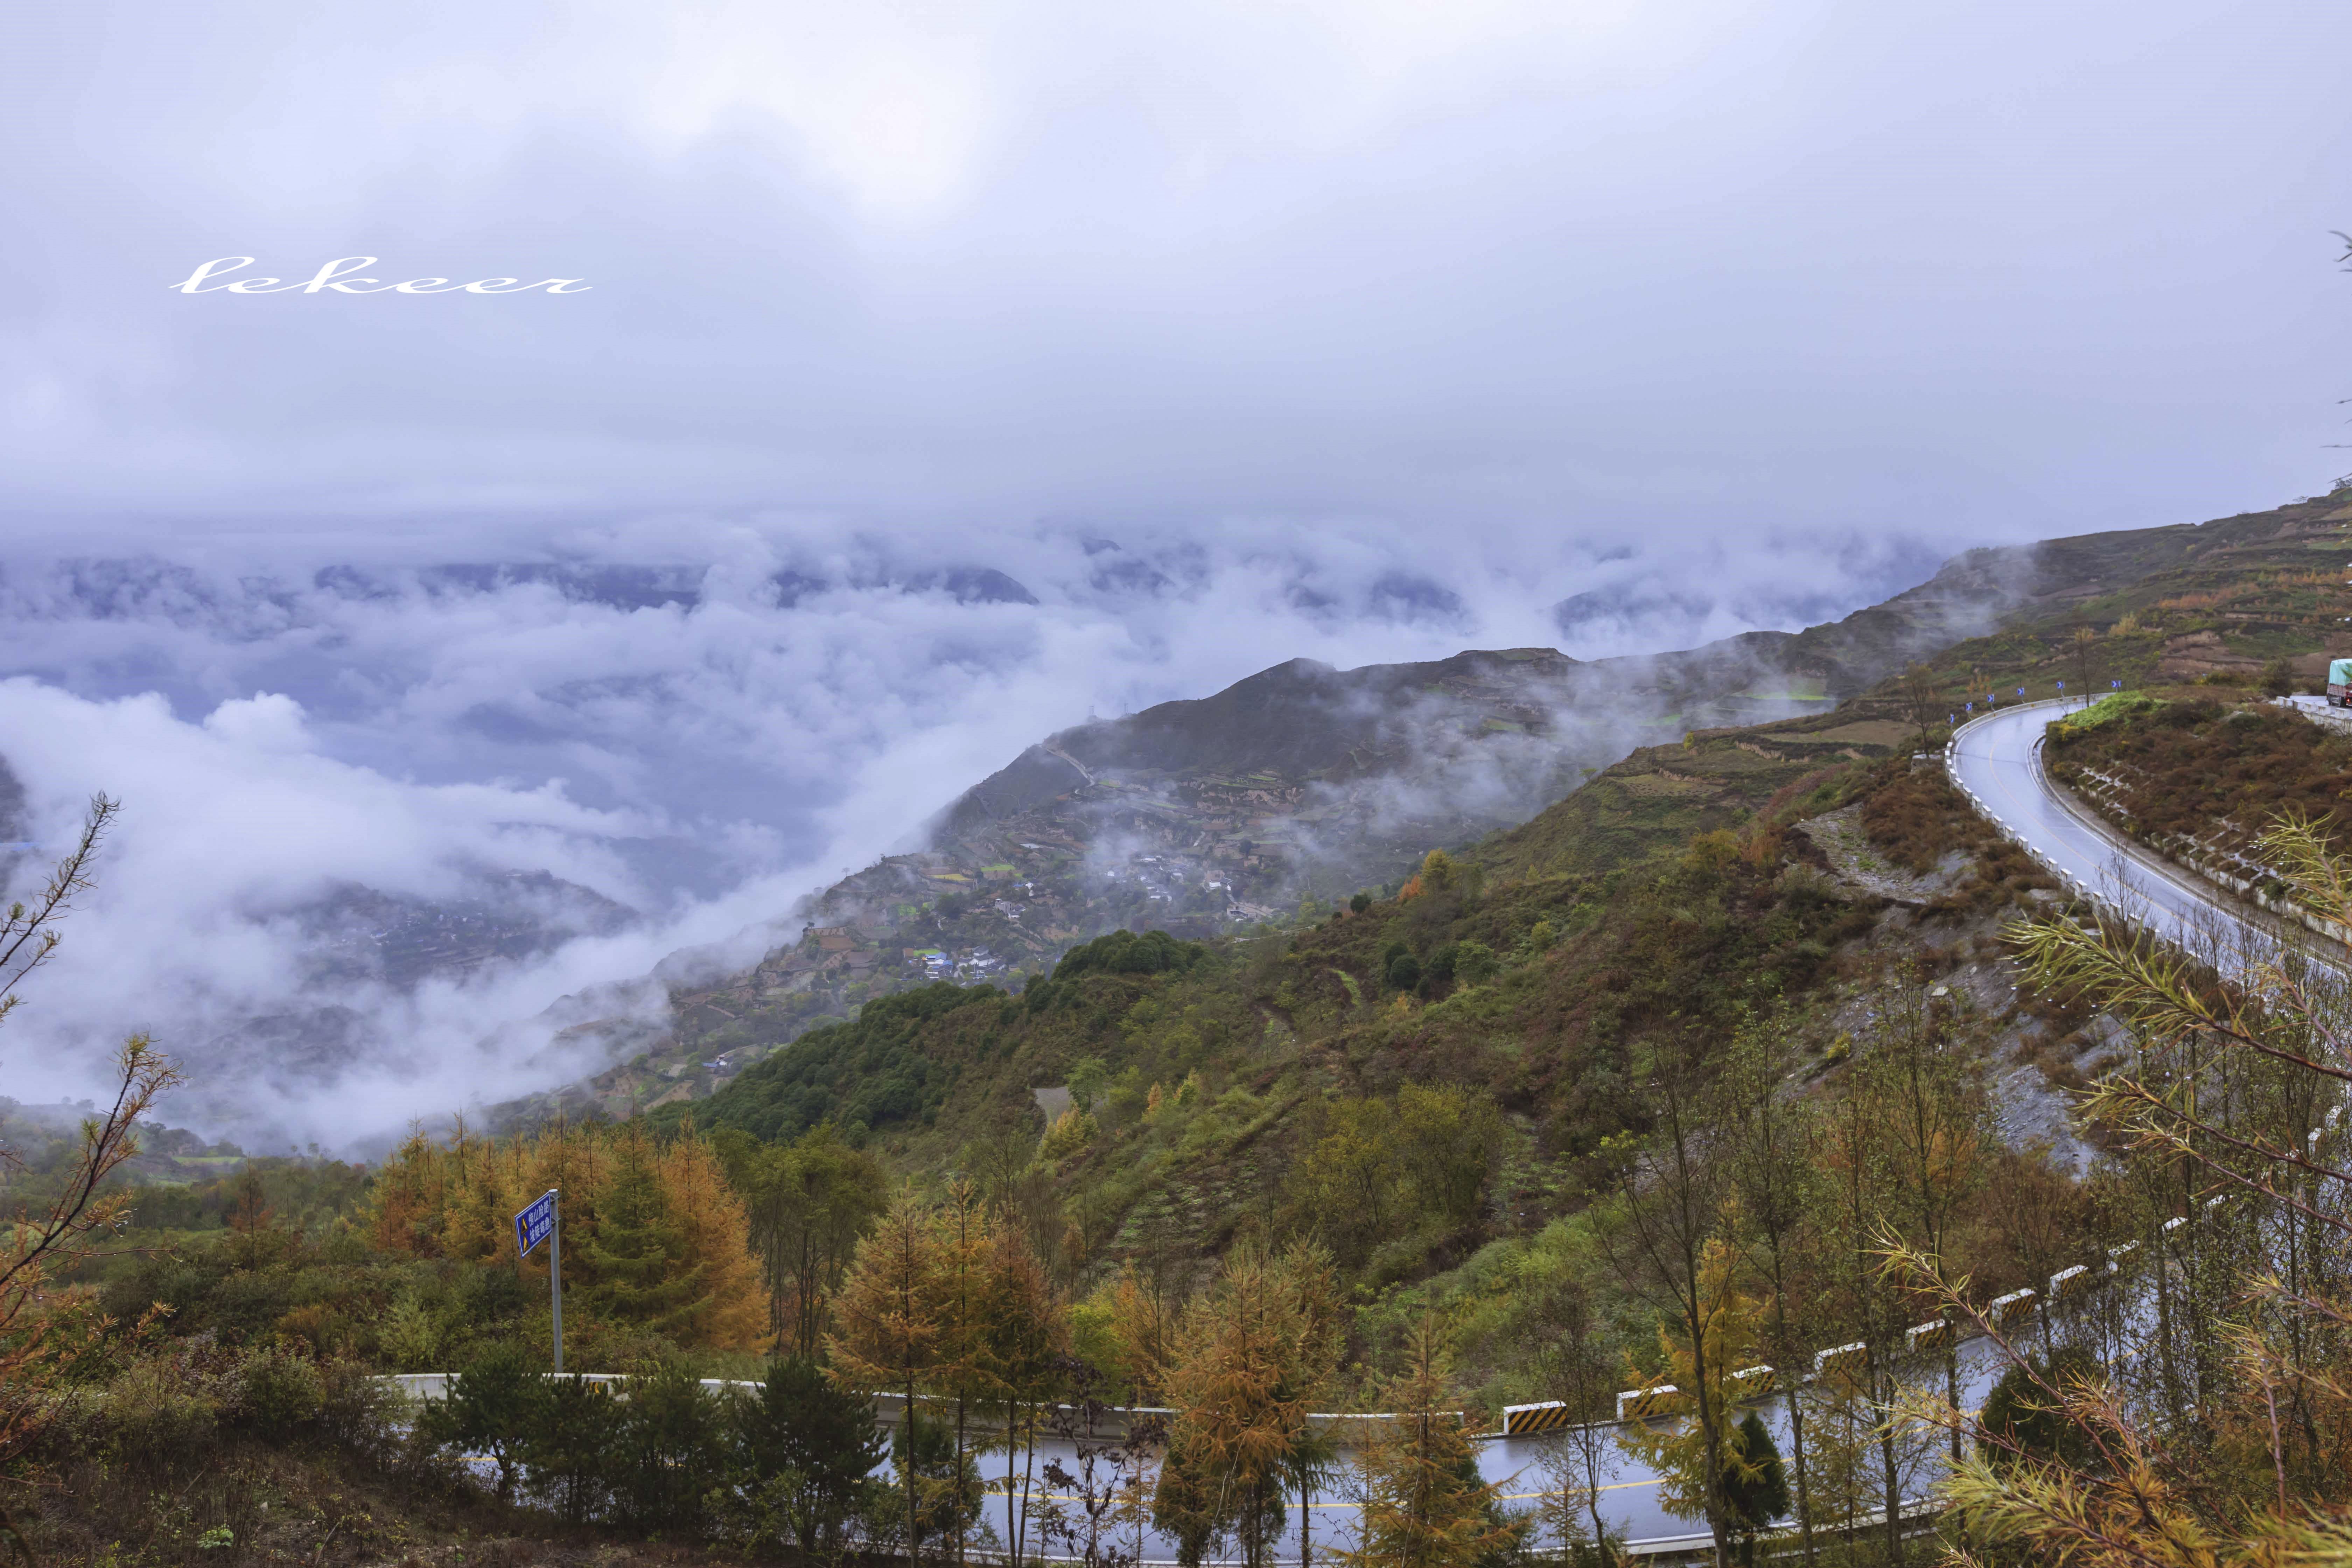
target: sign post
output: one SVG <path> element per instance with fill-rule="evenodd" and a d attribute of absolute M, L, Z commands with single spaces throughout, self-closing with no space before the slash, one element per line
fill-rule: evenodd
<path fill-rule="evenodd" d="M 551 1282 L 554 1373 L 562 1373 L 562 1338 L 558 1189 L 551 1189 L 514 1215 L 520 1257 L 526 1256 L 543 1239 L 550 1244 Z"/>

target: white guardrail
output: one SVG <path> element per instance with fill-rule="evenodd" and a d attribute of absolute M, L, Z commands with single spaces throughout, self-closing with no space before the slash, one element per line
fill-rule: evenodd
<path fill-rule="evenodd" d="M 1335 1434 L 1342 1446 L 1360 1446 L 1371 1426 L 1396 1419 L 1392 1413 L 1310 1413 L 1305 1417 L 1312 1429 Z M 409 1405 L 446 1397 L 457 1373 L 438 1372 L 385 1374 L 383 1379 Z M 1122 1432 L 1130 1417 L 1172 1418 L 1177 1412 L 1166 1407 L 1103 1406 L 1101 1411 L 1108 1419 L 1085 1436 L 1114 1436 Z M 906 1400 L 902 1393 L 882 1392 L 869 1394 L 878 1426 L 893 1426 L 902 1418 Z M 967 1406 L 966 1426 L 973 1429 L 993 1431 L 1004 1425 L 1001 1414 L 991 1413 L 984 1404 L 974 1403 Z M 715 1394 L 732 1390 L 753 1391 L 761 1385 L 755 1380 L 701 1379 L 701 1386 Z M 953 1412 L 954 1401 L 934 1395 L 918 1394 L 916 1402 L 926 1413 Z M 608 1385 L 627 1381 L 626 1373 L 567 1373 L 548 1375 L 575 1376 L 591 1384 Z M 1056 1415 L 1076 1411 L 1076 1406 L 1053 1406 Z"/>
<path fill-rule="evenodd" d="M 2047 871 L 2058 879 L 2084 900 L 2113 913 L 2121 914 L 2085 882 L 2052 862 L 2040 849 L 1999 815 L 1961 778 L 1958 763 L 1959 738 L 1972 728 L 2032 708 L 2063 708 L 2070 700 L 2045 699 L 2016 703 L 2008 708 L 1997 708 L 1971 718 L 1953 730 L 1942 757 L 1948 781 L 1967 798 L 1979 816 L 1996 826 L 2009 841 L 2018 846 Z"/>

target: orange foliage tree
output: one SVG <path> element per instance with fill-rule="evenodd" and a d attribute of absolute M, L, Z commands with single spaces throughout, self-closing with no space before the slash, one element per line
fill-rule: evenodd
<path fill-rule="evenodd" d="M 767 1292 L 748 1246 L 749 1219 L 709 1142 L 689 1124 L 667 1143 L 656 1144 L 640 1125 L 557 1124 L 504 1140 L 483 1139 L 460 1126 L 446 1144 L 417 1131 L 389 1159 L 371 1187 L 365 1221 L 370 1238 L 380 1250 L 405 1256 L 514 1266 L 543 1285 L 547 1271 L 546 1249 L 518 1262 L 511 1215 L 550 1188 L 561 1192 L 568 1314 L 627 1313 L 625 1290 L 600 1292 L 596 1258 L 622 1243 L 614 1226 L 629 1227 L 635 1251 L 644 1235 L 659 1237 L 666 1277 L 691 1284 L 664 1299 L 659 1323 L 645 1323 L 682 1346 L 733 1350 L 752 1349 L 769 1325 Z M 606 1212 L 615 1196 L 625 1196 L 627 1214 L 606 1224 Z"/>

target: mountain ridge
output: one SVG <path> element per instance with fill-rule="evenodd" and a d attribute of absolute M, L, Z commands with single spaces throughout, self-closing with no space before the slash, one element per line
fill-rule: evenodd
<path fill-rule="evenodd" d="M 1467 649 L 1446 659 L 1340 669 L 1304 658 L 1271 666 L 1215 692 L 1055 731 L 969 789 L 931 822 L 925 849 L 882 858 L 737 942 L 664 963 L 674 1010 L 666 1043 L 542 1102 L 610 1113 L 701 1096 L 811 1026 L 854 1014 L 866 1000 L 933 980 L 1010 982 L 1045 973 L 1071 944 L 1126 924 L 1197 939 L 1278 916 L 1299 900 L 1397 884 L 1429 848 L 1468 845 L 1496 876 L 1570 862 L 1605 867 L 1693 831 L 1730 824 L 1812 772 L 1898 749 L 1906 731 L 1885 688 L 1909 662 L 2161 574 L 2215 526 L 2258 527 L 2229 519 L 2219 524 L 2173 524 L 1962 551 L 1921 584 L 1837 619 L 1797 631 L 1753 631 L 1686 650 L 1580 661 L 1551 648 Z M 750 964 L 722 956 L 769 942 Z"/>

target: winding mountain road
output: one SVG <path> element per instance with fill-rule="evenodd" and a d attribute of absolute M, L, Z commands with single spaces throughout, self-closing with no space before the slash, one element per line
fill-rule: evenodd
<path fill-rule="evenodd" d="M 2080 896 L 2117 912 L 2173 945 L 2236 969 L 2273 957 L 2289 942 L 2334 963 L 2343 961 L 2305 932 L 2157 857 L 2103 822 L 2049 779 L 2041 763 L 2044 730 L 2063 710 L 2056 702 L 2037 702 L 1995 710 L 1955 731 L 1945 759 L 1951 776 L 1978 809 Z M 1638 1555 L 1679 1556 L 1694 1552 L 1706 1542 L 1694 1521 L 1669 1515 L 1660 1504 L 1658 1479 L 1612 1441 L 1602 1467 L 1600 1510 Z M 1556 1437 L 1485 1437 L 1477 1443 L 1478 1468 L 1515 1509 L 1535 1510 L 1559 1497 L 1561 1481 L 1549 1476 L 1546 1457 Z M 1319 1555 L 1353 1543 L 1357 1506 L 1342 1497 L 1326 1497 L 1312 1505 L 1312 1532 Z M 1960 1346 L 1961 1398 L 1971 1406 L 1985 1397 L 2000 1369 L 1990 1342 L 1973 1340 Z M 1076 1471 L 1082 1445 L 1050 1439 L 1037 1445 L 1038 1493 L 1069 1509 L 1080 1500 L 1041 1479 L 1049 1460 Z M 1918 1497 L 1940 1468 L 1940 1444 L 1925 1434 L 1907 1457 L 1906 1490 Z M 1149 1568 L 1173 1563 L 1176 1543 L 1148 1528 L 1121 1542 Z M 1790 1447 L 1780 1401 L 1758 1404 L 1784 1453 Z M 998 1490 L 982 1508 L 1000 1538 L 1009 1532 L 1006 1496 Z M 411 1396 L 439 1393 L 444 1373 L 401 1378 Z M 898 1420 L 898 1405 L 886 1395 L 877 1401 L 877 1415 L 887 1426 Z M 1002 1454 L 981 1467 L 992 1483 L 1002 1478 Z M 1067 1546 L 1047 1543 L 1042 1559 L 1064 1558 Z M 1298 1550 L 1294 1526 L 1276 1559 Z M 1538 1536 L 1554 1534 L 1548 1521 Z"/>
<path fill-rule="evenodd" d="M 2344 960 L 2297 927 L 2158 857 L 2102 820 L 2047 776 L 2042 755 L 2045 730 L 2070 704 L 2043 700 L 2003 709 L 1973 720 L 1955 731 L 1945 755 L 1948 771 L 1978 809 L 2075 892 L 2184 952 L 2208 957 L 2225 973 L 2242 973 L 2256 963 L 2273 961 L 2288 944 L 2340 968 Z"/>

